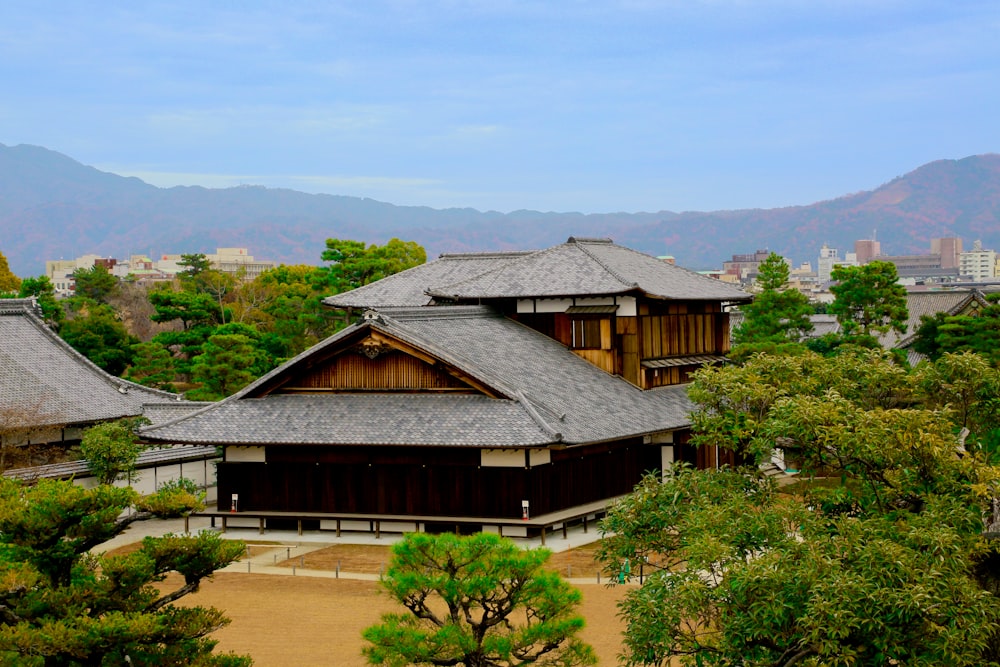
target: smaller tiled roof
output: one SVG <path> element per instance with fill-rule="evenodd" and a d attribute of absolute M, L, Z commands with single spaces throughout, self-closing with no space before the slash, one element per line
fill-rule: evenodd
<path fill-rule="evenodd" d="M 133 383 L 106 373 L 56 335 L 43 321 L 33 299 L 0 299 L 0 410 L 22 410 L 31 416 L 31 426 L 85 424 L 143 414 L 144 403 L 180 400 L 179 396 Z"/>
<path fill-rule="evenodd" d="M 726 357 L 717 355 L 689 355 L 687 356 L 679 356 L 656 359 L 650 359 L 642 361 L 641 365 L 646 368 L 664 368 L 694 365 L 701 365 L 714 363 L 718 363 L 726 361 Z"/>
<path fill-rule="evenodd" d="M 961 289 L 957 290 L 927 291 L 907 291 L 906 301 L 908 316 L 905 333 L 901 334 L 891 331 L 879 336 L 879 342 L 887 349 L 908 347 L 914 341 L 922 316 L 931 317 L 938 313 L 953 315 L 960 314 L 976 302 L 980 306 L 989 305 L 982 293 L 978 290 Z"/>
<path fill-rule="evenodd" d="M 533 251 L 443 254 L 437 259 L 350 291 L 328 297 L 324 301 L 324 305 L 340 308 L 363 308 L 412 307 L 430 305 L 433 300 L 426 292 L 433 286 L 460 281 L 495 269 L 518 258 L 528 255 Z"/>
<path fill-rule="evenodd" d="M 488 272 L 462 281 L 434 286 L 429 290 L 429 294 L 440 299 L 457 300 L 599 296 L 642 294 L 654 298 L 684 300 L 706 300 L 736 302 L 749 301 L 752 297 L 738 288 L 614 243 L 609 239 L 571 238 L 565 243 L 527 255 Z"/>
<path fill-rule="evenodd" d="M 218 458 L 215 447 L 190 445 L 175 445 L 167 447 L 156 447 L 142 451 L 136 459 L 136 468 L 138 469 Z M 3 473 L 4 477 L 24 480 L 47 479 L 66 479 L 90 476 L 90 471 L 85 459 L 60 463 L 8 470 Z"/>

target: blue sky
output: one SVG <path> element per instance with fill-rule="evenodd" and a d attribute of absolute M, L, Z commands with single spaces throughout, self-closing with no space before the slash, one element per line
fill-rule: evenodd
<path fill-rule="evenodd" d="M 0 143 L 42 145 L 104 170 L 142 178 L 156 185 L 230 186 L 244 183 L 366 197 L 406 205 L 596 212 L 713 210 L 805 204 L 876 186 L 932 160 L 1000 151 L 1000 3 L 855 0 L 633 0 L 617 2 L 374 0 L 347 2 L 246 1 L 90 2 L 5 0 L 0 7 Z"/>

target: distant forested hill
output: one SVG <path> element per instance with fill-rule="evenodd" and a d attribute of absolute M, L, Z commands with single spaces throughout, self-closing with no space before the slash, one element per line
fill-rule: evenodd
<path fill-rule="evenodd" d="M 23 145 L 10 147 L 0 144 L 0 251 L 8 258 L 12 271 L 22 276 L 42 274 L 45 260 L 91 253 L 122 258 L 132 253 L 213 252 L 216 247 L 247 246 L 256 257 L 284 262 L 317 264 L 327 237 L 383 242 L 394 236 L 422 243 L 432 258 L 442 252 L 540 248 L 562 242 L 569 236 L 608 236 L 620 243 L 654 255 L 672 254 L 681 265 L 696 269 L 717 267 L 732 254 L 768 248 L 798 261 L 814 261 L 823 242 L 845 251 L 876 230 L 884 252 L 895 254 L 928 252 L 930 237 L 961 236 L 969 248 L 975 238 L 996 249 L 1000 244 L 1000 154 L 931 162 L 876 189 L 810 205 L 764 210 L 592 214 L 516 211 L 508 213 L 398 206 L 368 199 L 247 186 L 224 189 L 193 187 L 157 188 L 139 180 L 99 171 L 46 148 Z"/>

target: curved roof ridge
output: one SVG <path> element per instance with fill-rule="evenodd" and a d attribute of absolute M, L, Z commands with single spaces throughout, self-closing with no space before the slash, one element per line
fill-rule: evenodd
<path fill-rule="evenodd" d="M 75 361 L 96 374 L 101 381 L 122 393 L 126 393 L 130 390 L 134 389 L 158 398 L 168 398 L 174 401 L 183 401 L 183 395 L 142 385 L 108 373 L 63 339 L 42 319 L 34 298 L 10 300 L 21 302 L 21 308 L 9 308 L 3 314 L 18 314 L 26 317 L 31 324 L 45 336 L 62 349 Z"/>
<path fill-rule="evenodd" d="M 583 252 L 617 280 L 627 287 L 633 289 L 641 287 L 638 283 L 629 280 L 615 271 L 593 253 L 584 246 L 594 241 L 587 239 L 577 239 L 570 237 L 570 242 L 580 246 L 580 250 Z M 610 239 L 605 239 L 601 240 L 597 240 L 597 242 L 609 245 L 614 245 Z"/>
<path fill-rule="evenodd" d="M 545 434 L 551 437 L 558 442 L 562 442 L 562 433 L 551 427 L 521 390 L 517 389 L 515 393 L 516 400 L 522 405 L 529 416 L 539 427 Z"/>

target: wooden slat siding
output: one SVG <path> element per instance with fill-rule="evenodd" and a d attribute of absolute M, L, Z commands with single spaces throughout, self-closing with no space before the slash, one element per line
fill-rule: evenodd
<path fill-rule="evenodd" d="M 642 380 L 640 369 L 638 323 L 637 317 L 618 317 L 615 322 L 621 344 L 622 354 L 618 362 L 619 367 L 617 371 L 628 381 L 642 388 Z"/>
<path fill-rule="evenodd" d="M 239 493 L 240 508 L 246 511 L 330 512 L 384 514 L 475 516 L 517 519 L 521 514 L 521 500 L 530 500 L 532 515 L 547 513 L 630 492 L 645 471 L 659 466 L 659 447 L 644 445 L 636 439 L 627 442 L 568 450 L 572 454 L 559 456 L 551 463 L 527 470 L 520 468 L 480 468 L 476 466 L 444 464 L 444 451 L 431 456 L 438 464 L 394 464 L 281 462 L 255 463 L 221 463 L 218 469 L 220 503 L 225 507 L 233 493 Z"/>
<path fill-rule="evenodd" d="M 724 330 L 728 325 L 728 315 L 720 313 L 706 314 L 651 315 L 639 317 L 639 328 L 642 338 L 641 359 L 654 359 L 666 357 L 702 354 L 722 354 L 728 351 L 728 333 Z"/>
<path fill-rule="evenodd" d="M 613 350 L 574 349 L 573 352 L 593 365 L 612 374 L 615 372 L 615 355 Z"/>
<path fill-rule="evenodd" d="M 358 353 L 347 353 L 332 359 L 328 365 L 300 376 L 282 388 L 282 392 L 298 390 L 381 391 L 387 390 L 420 391 L 471 389 L 457 378 L 414 357 L 398 352 L 389 352 L 372 359 Z"/>

